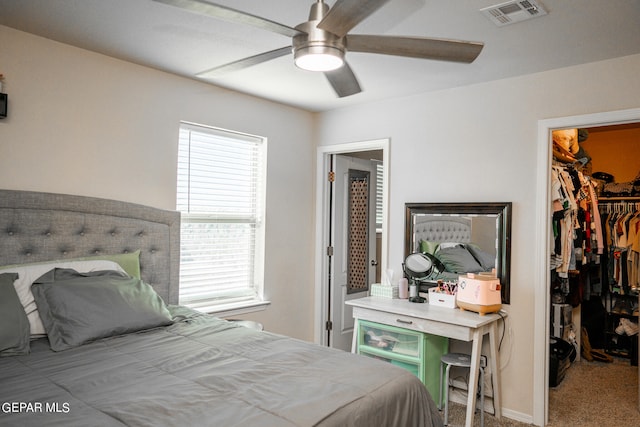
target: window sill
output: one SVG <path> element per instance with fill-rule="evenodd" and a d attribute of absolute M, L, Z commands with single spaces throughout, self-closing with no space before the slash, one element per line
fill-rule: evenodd
<path fill-rule="evenodd" d="M 239 303 L 220 305 L 209 307 L 202 307 L 196 310 L 219 317 L 224 318 L 265 310 L 270 305 L 270 301 L 246 301 Z"/>

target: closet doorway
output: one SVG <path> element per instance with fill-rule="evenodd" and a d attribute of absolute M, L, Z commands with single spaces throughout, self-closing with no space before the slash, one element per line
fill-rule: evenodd
<path fill-rule="evenodd" d="M 549 336 L 553 328 L 550 315 L 553 308 L 550 290 L 552 286 L 549 272 L 551 268 L 550 260 L 553 249 L 548 232 L 551 228 L 550 206 L 552 206 L 551 178 L 553 157 L 552 131 L 559 129 L 583 128 L 592 130 L 594 142 L 604 136 L 606 132 L 626 129 L 636 127 L 640 128 L 640 109 L 627 110 L 539 121 L 538 157 L 537 232 L 536 251 L 537 255 L 535 283 L 537 283 L 536 293 L 534 361 L 534 424 L 543 426 L 548 422 L 549 406 L 549 384 L 550 372 L 549 353 L 550 349 Z M 622 162 L 629 158 L 625 156 L 609 156 Z M 640 171 L 640 167 L 636 167 L 632 180 Z M 599 163 L 597 167 L 605 167 L 606 163 Z M 582 322 L 578 315 L 577 323 Z M 593 168 L 591 172 L 599 172 Z"/>

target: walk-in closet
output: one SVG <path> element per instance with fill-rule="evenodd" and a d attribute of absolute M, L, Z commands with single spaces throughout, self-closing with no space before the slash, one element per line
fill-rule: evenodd
<path fill-rule="evenodd" d="M 640 123 L 553 130 L 553 157 L 551 171 L 551 227 L 549 231 L 550 247 L 550 323 L 549 388 L 561 387 L 565 377 L 574 364 L 597 364 L 602 367 L 624 364 L 638 367 L 638 297 L 640 289 Z M 615 393 L 617 388 L 613 385 L 602 392 Z"/>

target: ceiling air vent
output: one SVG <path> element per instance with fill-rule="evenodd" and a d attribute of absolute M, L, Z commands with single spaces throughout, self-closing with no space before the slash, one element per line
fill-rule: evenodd
<path fill-rule="evenodd" d="M 484 8 L 480 10 L 484 15 L 498 26 L 503 26 L 542 16 L 547 15 L 547 12 L 539 1 L 535 0 L 515 0 Z"/>

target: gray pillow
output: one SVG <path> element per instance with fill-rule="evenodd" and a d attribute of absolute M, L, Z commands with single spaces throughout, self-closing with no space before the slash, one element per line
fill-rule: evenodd
<path fill-rule="evenodd" d="M 482 267 L 485 271 L 489 271 L 494 268 L 496 268 L 496 257 L 487 252 L 484 251 L 477 246 L 472 244 L 465 245 L 468 250 L 474 257 Z"/>
<path fill-rule="evenodd" d="M 447 271 L 455 273 L 479 272 L 484 271 L 482 267 L 465 247 L 461 246 L 455 246 L 457 247 L 442 248 L 441 247 L 435 255 L 445 266 Z"/>
<path fill-rule="evenodd" d="M 119 272 L 110 270 L 80 273 L 72 269 L 60 269 L 56 268 L 46 273 L 35 281 L 31 287 L 52 350 L 59 351 L 78 346 L 93 340 L 152 328 L 172 324 L 171 316 L 164 302 L 148 284 Z"/>
<path fill-rule="evenodd" d="M 30 325 L 26 314 L 13 284 L 18 277 L 18 273 L 4 273 L 0 275 L 0 356 L 11 356 L 28 354 L 30 349 Z"/>

